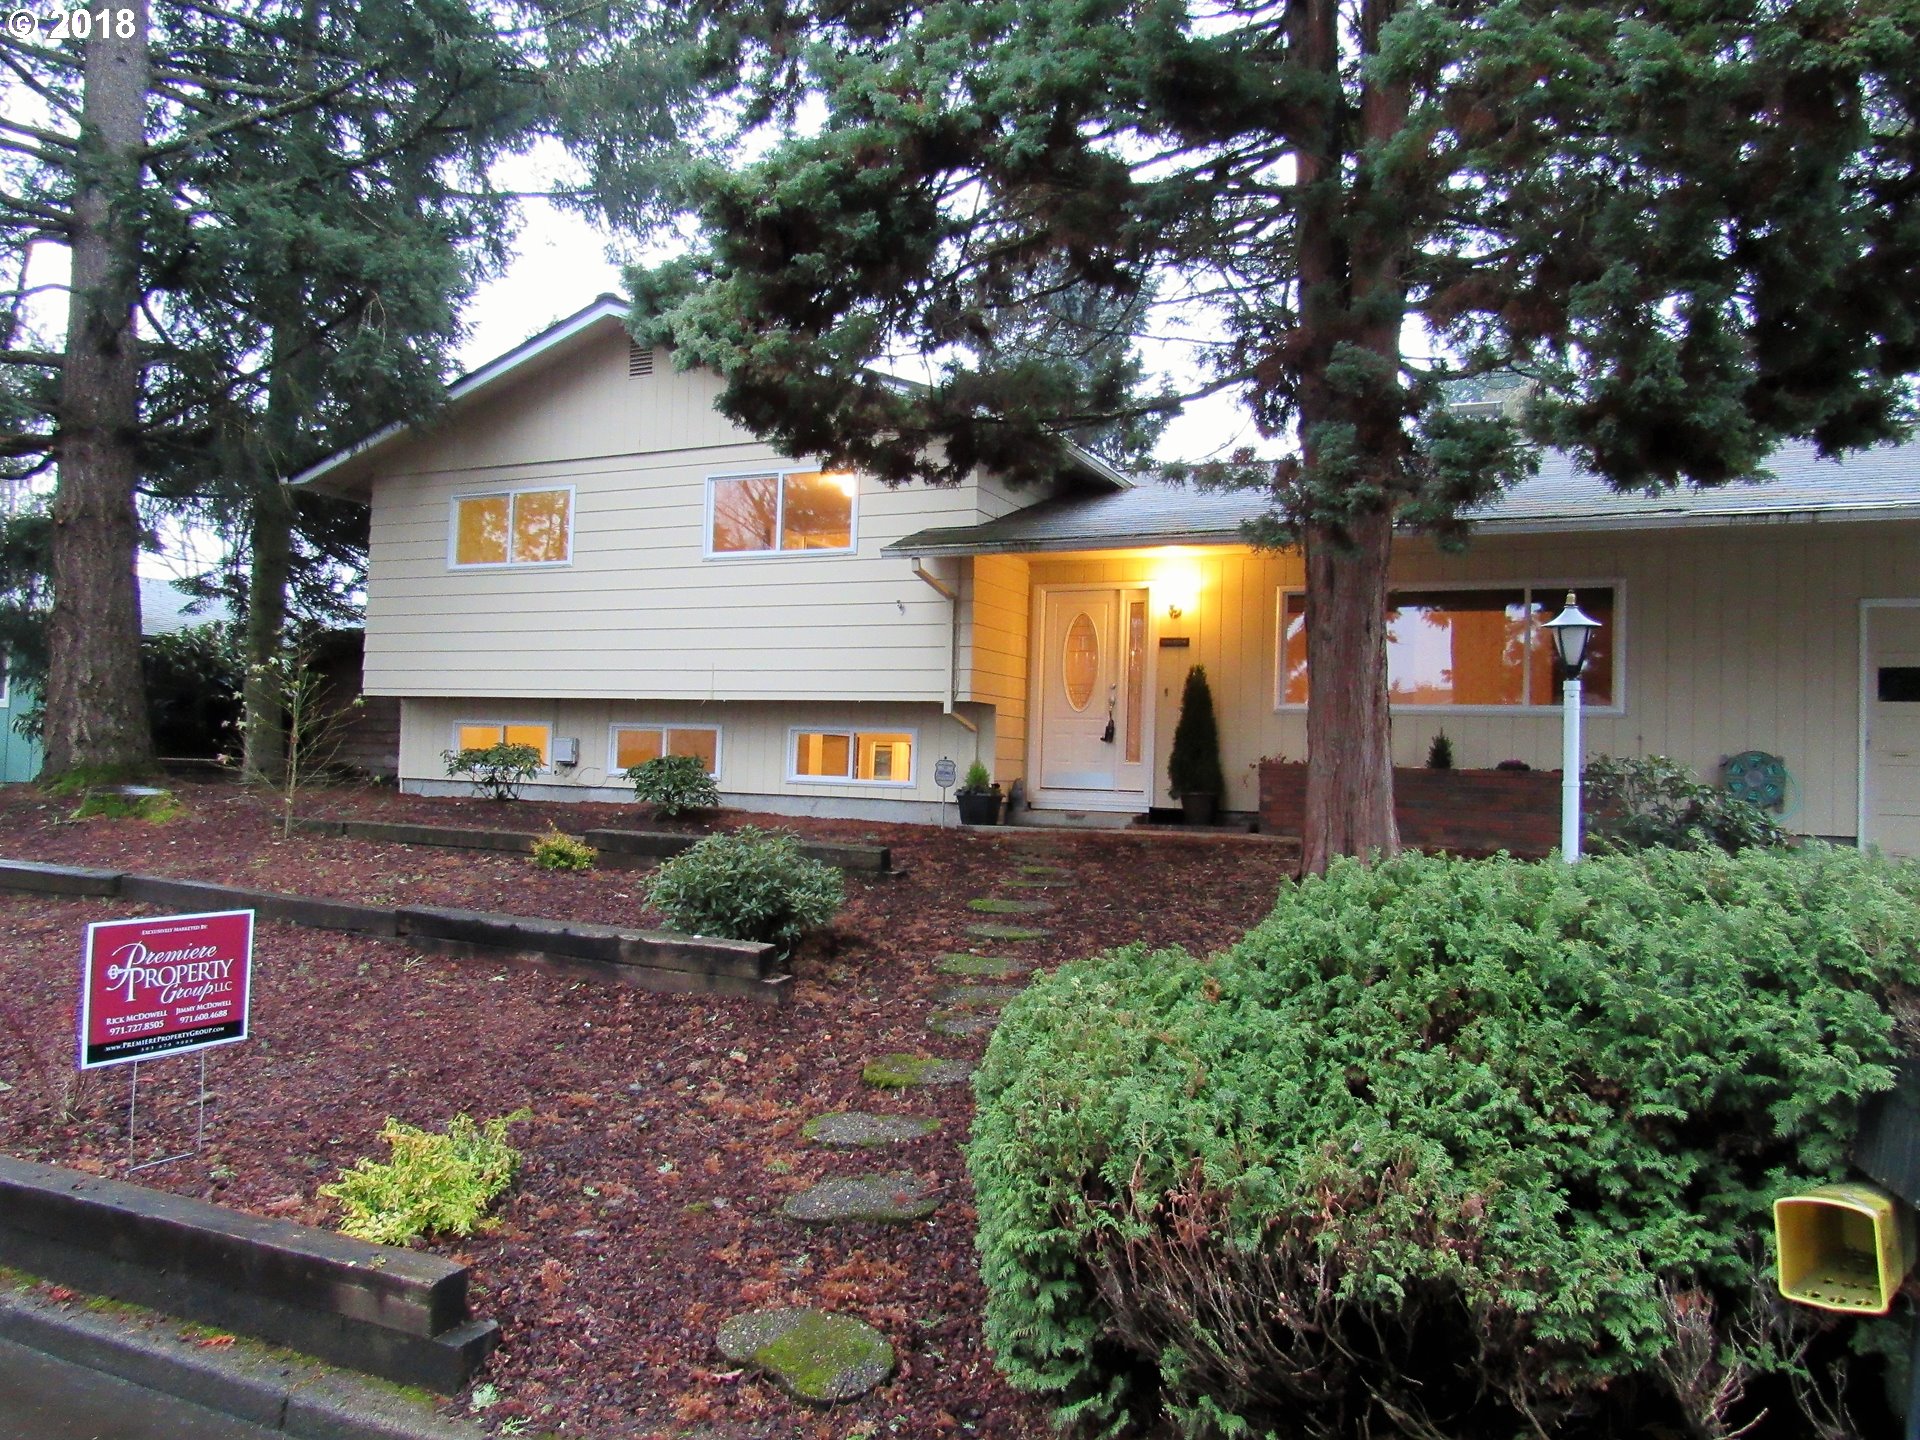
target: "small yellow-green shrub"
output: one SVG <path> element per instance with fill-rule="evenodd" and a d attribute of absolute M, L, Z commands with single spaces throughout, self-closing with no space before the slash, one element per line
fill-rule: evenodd
<path fill-rule="evenodd" d="M 511 1184 L 521 1156 L 506 1141 L 507 1126 L 532 1116 L 524 1109 L 478 1124 L 465 1114 L 456 1115 L 441 1135 L 388 1118 L 380 1133 L 393 1152 L 388 1163 L 363 1159 L 333 1184 L 320 1187 L 319 1194 L 340 1204 L 346 1215 L 338 1228 L 345 1234 L 377 1243 L 401 1245 L 428 1233 L 470 1236 L 490 1203 Z"/>
<path fill-rule="evenodd" d="M 532 847 L 532 860 L 538 867 L 548 870 L 583 871 L 592 868 L 598 852 L 585 842 L 560 832 L 556 828 L 537 838 Z"/>

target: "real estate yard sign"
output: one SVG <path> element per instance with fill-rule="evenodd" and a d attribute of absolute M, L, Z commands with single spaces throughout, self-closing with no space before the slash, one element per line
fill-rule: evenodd
<path fill-rule="evenodd" d="M 87 926 L 80 1013 L 79 1068 L 88 1069 L 202 1050 L 247 1039 L 254 912 L 250 910 L 93 923 Z"/>

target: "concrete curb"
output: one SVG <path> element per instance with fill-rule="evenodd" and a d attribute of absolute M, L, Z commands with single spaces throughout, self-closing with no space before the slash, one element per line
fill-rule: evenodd
<path fill-rule="evenodd" d="M 483 1430 L 443 1418 L 399 1392 L 289 1352 L 265 1350 L 242 1340 L 230 1348 L 208 1347 L 180 1333 L 180 1322 L 127 1305 L 96 1312 L 0 1285 L 0 1339 L 304 1440 L 475 1440 Z"/>

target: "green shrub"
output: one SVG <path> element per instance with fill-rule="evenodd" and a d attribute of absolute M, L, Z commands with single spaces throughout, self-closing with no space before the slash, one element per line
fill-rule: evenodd
<path fill-rule="evenodd" d="M 991 791 L 993 784 L 990 771 L 983 762 L 977 760 L 971 763 L 956 794 L 985 794 Z"/>
<path fill-rule="evenodd" d="M 803 857 L 793 834 L 743 827 L 735 831 L 709 836 L 660 866 L 649 883 L 648 900 L 677 929 L 687 933 L 777 944 L 788 955 L 806 932 L 828 924 L 844 902 L 844 882 L 838 869 Z"/>
<path fill-rule="evenodd" d="M 598 852 L 583 841 L 553 829 L 535 839 L 531 851 L 533 863 L 541 869 L 559 871 L 584 871 L 592 868 Z"/>
<path fill-rule="evenodd" d="M 1454 753 L 1452 743 L 1444 731 L 1439 731 L 1430 744 L 1426 762 L 1427 768 L 1442 770 L 1451 770 L 1454 765 Z"/>
<path fill-rule="evenodd" d="M 1686 767 L 1662 755 L 1632 758 L 1599 756 L 1589 762 L 1582 771 L 1584 831 L 1594 850 L 1634 850 L 1657 846 L 1694 850 L 1716 847 L 1731 853 L 1752 846 L 1780 846 L 1787 843 L 1787 833 L 1767 812 L 1716 787 L 1699 782 Z"/>
<path fill-rule="evenodd" d="M 465 1114 L 455 1116 L 444 1134 L 432 1134 L 389 1117 L 380 1133 L 393 1152 L 388 1163 L 362 1159 L 336 1182 L 319 1188 L 319 1194 L 340 1204 L 346 1215 L 339 1227 L 343 1233 L 376 1243 L 403 1245 L 425 1234 L 471 1235 L 490 1203 L 510 1185 L 521 1155 L 505 1142 L 508 1125 L 532 1117 L 525 1109 L 477 1125 Z"/>
<path fill-rule="evenodd" d="M 541 756 L 537 747 L 502 741 L 488 748 L 441 752 L 449 778 L 471 780 L 487 797 L 500 802 L 518 799 L 518 787 L 535 776 L 541 766 Z"/>
<path fill-rule="evenodd" d="M 1171 742 L 1168 773 L 1171 793 L 1177 798 L 1189 794 L 1223 796 L 1226 790 L 1221 763 L 1218 729 L 1212 697 L 1204 666 L 1191 666 L 1184 687 L 1180 713 Z"/>
<path fill-rule="evenodd" d="M 1801 850 L 1651 851 L 1568 865 L 1405 855 L 1371 868 L 1346 861 L 1284 893 L 1270 917 L 1234 948 L 1206 960 L 1136 946 L 1063 967 L 1008 1004 L 976 1080 L 980 1111 L 967 1155 L 977 1190 L 988 1341 L 1014 1384 L 1052 1396 L 1060 1419 L 1117 1429 L 1165 1414 L 1183 1435 L 1474 1436 L 1642 1433 L 1635 1413 L 1691 1435 L 1727 1434 L 1756 1409 L 1715 1377 L 1786 1369 L 1783 1310 L 1756 1280 L 1773 1198 L 1787 1187 L 1843 1174 L 1856 1097 L 1888 1086 L 1895 1049 L 1882 991 L 1920 975 L 1920 872 L 1821 844 Z"/>
<path fill-rule="evenodd" d="M 688 810 L 717 808 L 720 803 L 719 792 L 703 761 L 693 756 L 662 756 L 627 769 L 623 774 L 633 784 L 637 800 L 653 804 L 657 816 L 670 819 Z"/>

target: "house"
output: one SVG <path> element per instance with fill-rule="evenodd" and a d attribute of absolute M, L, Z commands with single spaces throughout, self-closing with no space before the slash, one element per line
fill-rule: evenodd
<path fill-rule="evenodd" d="M 295 477 L 293 483 L 372 505 L 365 692 L 401 701 L 400 782 L 410 792 L 450 792 L 443 753 L 506 739 L 534 744 L 544 761 L 533 795 L 620 799 L 624 768 L 664 752 L 705 759 L 728 803 L 765 811 L 930 820 L 940 812 L 937 761 L 985 761 L 1004 785 L 1021 778 L 1036 809 L 1133 815 L 1170 803 L 1164 765 L 1187 667 L 1205 663 L 1216 693 L 1232 811 L 1256 811 L 1261 758 L 1304 755 L 1303 563 L 1297 554 L 1253 551 L 1240 534 L 1258 499 L 1138 483 L 1083 455 L 1039 492 L 1014 493 L 987 474 L 954 488 L 890 487 L 781 456 L 712 409 L 720 382 L 628 339 L 621 300 L 606 297 L 459 382 L 441 423 L 391 428 Z M 1391 668 L 1396 763 L 1417 767 L 1443 728 L 1460 767 L 1558 765 L 1562 723 L 1542 624 L 1571 589 L 1604 626 L 1586 683 L 1588 754 L 1670 754 L 1715 780 L 1724 757 L 1753 750 L 1782 756 L 1789 776 L 1785 821 L 1796 830 L 1920 852 L 1920 446 L 1822 463 L 1803 447 L 1782 450 L 1769 481 L 1710 492 L 1618 497 L 1558 459 L 1484 512 L 1464 554 L 1409 536 L 1397 554 Z"/>
<path fill-rule="evenodd" d="M 33 708 L 36 697 L 33 687 L 22 681 L 13 681 L 7 672 L 4 653 L 0 651 L 0 783 L 20 783 L 36 779 L 44 759 L 39 739 L 20 733 L 15 724 Z M 171 633 L 229 618 L 223 601 L 197 600 L 184 594 L 163 577 L 138 576 L 138 584 L 143 634 L 148 636 Z"/>

